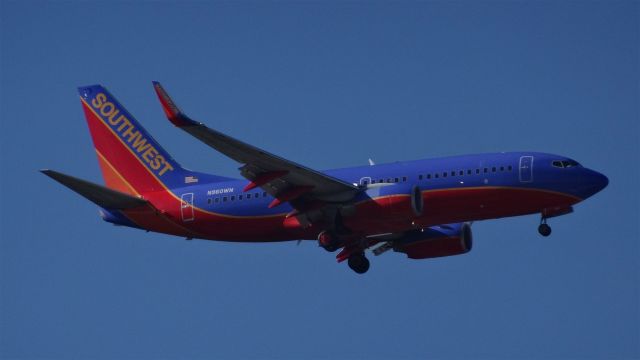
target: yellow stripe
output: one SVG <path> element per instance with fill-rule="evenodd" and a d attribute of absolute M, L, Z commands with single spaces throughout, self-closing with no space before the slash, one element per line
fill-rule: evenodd
<path fill-rule="evenodd" d="M 141 196 L 133 187 L 107 159 L 96 149 L 95 150 L 96 152 L 114 172 L 137 196 Z M 162 215 L 163 219 L 188 232 L 188 233 L 202 237 L 200 233 L 196 232 L 191 229 L 187 228 L 165 216 Z M 149 207 L 154 211 L 158 210 L 151 206 Z M 135 223 L 135 221 L 129 218 L 129 220 Z M 124 212 L 122 213 L 128 218 Z"/>
<path fill-rule="evenodd" d="M 165 190 L 169 190 L 168 189 L 161 180 L 156 177 L 148 168 L 145 164 L 131 149 L 124 141 L 111 127 L 107 125 L 104 119 L 95 111 L 93 107 L 88 104 L 82 97 L 80 97 L 81 101 L 92 111 L 97 118 L 101 119 L 101 123 L 113 134 L 115 138 L 117 138 L 130 153 L 142 164 L 144 169 L 148 171 L 160 184 Z"/>
<path fill-rule="evenodd" d="M 140 196 L 140 193 L 136 191 L 134 187 L 121 175 L 119 171 L 117 171 L 113 165 L 103 156 L 97 148 L 95 148 L 95 150 L 97 154 L 111 169 L 128 187 L 136 196 Z"/>
<path fill-rule="evenodd" d="M 196 232 L 189 228 L 185 227 L 169 218 L 163 215 L 158 214 L 162 219 L 184 230 L 191 235 L 198 235 L 193 237 L 207 238 L 203 234 Z M 95 148 L 96 152 L 114 172 L 137 196 L 141 196 L 124 178 L 102 154 L 96 149 Z M 122 215 L 126 217 L 131 221 L 137 225 L 139 225 L 123 211 L 119 211 L 123 214 Z M 157 212 L 157 209 L 151 204 L 147 203 L 147 205 L 152 211 Z"/>

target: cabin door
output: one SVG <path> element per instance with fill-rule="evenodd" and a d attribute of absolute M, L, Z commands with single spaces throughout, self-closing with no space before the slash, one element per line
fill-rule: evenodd
<path fill-rule="evenodd" d="M 372 180 L 371 177 L 362 177 L 359 182 L 360 185 L 365 187 L 369 185 L 369 183 L 370 185 Z"/>
<path fill-rule="evenodd" d="M 193 205 L 194 193 L 186 193 L 181 195 L 181 203 L 180 208 L 182 221 L 186 222 L 194 220 L 194 212 Z"/>
<path fill-rule="evenodd" d="M 521 156 L 519 164 L 519 176 L 520 182 L 526 183 L 533 182 L 533 156 Z"/>

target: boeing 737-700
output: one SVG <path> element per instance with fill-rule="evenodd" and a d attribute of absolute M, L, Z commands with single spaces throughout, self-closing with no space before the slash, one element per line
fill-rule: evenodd
<path fill-rule="evenodd" d="M 607 177 L 564 156 L 535 152 L 512 152 L 470 155 L 410 161 L 319 171 L 275 155 L 219 132 L 191 119 L 180 110 L 159 83 L 153 82 L 154 87 L 165 114 L 172 124 L 240 164 L 239 172 L 243 180 L 187 170 L 174 160 L 106 89 L 99 85 L 79 87 L 80 100 L 92 138 L 105 185 L 99 185 L 51 170 L 42 172 L 98 205 L 103 219 L 110 223 L 193 239 L 257 242 L 301 240 L 313 240 L 329 252 L 338 251 L 337 262 L 347 260 L 350 268 L 358 273 L 365 273 L 369 268 L 366 250 L 378 256 L 389 250 L 403 253 L 414 260 L 462 254 L 472 250 L 471 222 L 475 221 L 540 213 L 539 233 L 545 237 L 552 233 L 546 219 L 573 212 L 573 206 L 600 191 L 609 184 Z"/>

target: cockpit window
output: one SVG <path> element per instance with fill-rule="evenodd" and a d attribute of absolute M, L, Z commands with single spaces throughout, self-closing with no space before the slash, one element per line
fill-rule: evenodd
<path fill-rule="evenodd" d="M 560 168 L 567 168 L 580 166 L 581 165 L 577 162 L 573 160 L 567 160 L 559 161 L 561 160 L 556 160 L 552 162 L 552 166 Z"/>

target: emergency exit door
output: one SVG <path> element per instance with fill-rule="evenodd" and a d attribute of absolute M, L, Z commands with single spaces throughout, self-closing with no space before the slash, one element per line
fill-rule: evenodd
<path fill-rule="evenodd" d="M 181 195 L 181 217 L 183 222 L 191 221 L 194 220 L 194 211 L 193 207 L 194 193 L 186 193 Z"/>

